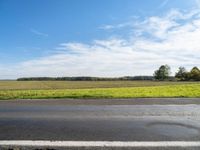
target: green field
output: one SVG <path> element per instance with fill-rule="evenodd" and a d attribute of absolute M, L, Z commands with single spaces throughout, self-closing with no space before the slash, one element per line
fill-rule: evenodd
<path fill-rule="evenodd" d="M 34 99 L 57 98 L 133 98 L 148 97 L 146 98 L 155 97 L 191 97 L 195 98 L 200 97 L 200 83 L 196 82 L 197 83 L 191 82 L 164 82 L 142 81 L 0 81 L 0 99 Z"/>

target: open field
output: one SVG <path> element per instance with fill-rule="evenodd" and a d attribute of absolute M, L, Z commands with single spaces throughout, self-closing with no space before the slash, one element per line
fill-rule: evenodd
<path fill-rule="evenodd" d="M 194 84 L 194 82 L 168 82 L 148 81 L 0 81 L 0 90 L 46 90 L 65 89 L 81 89 L 100 88 L 113 88 L 132 87 L 141 87 L 158 86 L 175 85 L 190 84 Z"/>
<path fill-rule="evenodd" d="M 170 83 L 158 82 L 147 82 L 140 85 L 138 81 L 138 85 L 134 82 L 132 82 L 136 85 L 132 87 L 120 87 L 119 85 L 114 88 L 99 88 L 96 83 L 94 82 L 96 85 L 91 88 L 88 88 L 84 87 L 80 82 L 76 82 L 83 86 L 80 89 L 71 89 L 58 89 L 52 90 L 54 89 L 48 90 L 15 90 L 0 90 L 0 99 L 38 99 L 59 98 L 137 98 L 146 97 L 148 98 L 153 97 L 151 98 L 158 97 L 188 97 L 195 98 L 200 97 L 200 83 L 192 84 L 188 84 L 169 82 Z M 112 84 L 112 87 L 114 87 L 114 84 Z M 150 84 L 148 85 L 143 85 L 145 84 Z M 157 84 L 159 85 L 154 85 Z M 87 89 L 82 89 L 85 88 Z"/>

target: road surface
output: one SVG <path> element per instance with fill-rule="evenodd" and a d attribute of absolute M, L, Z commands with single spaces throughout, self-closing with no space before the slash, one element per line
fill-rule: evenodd
<path fill-rule="evenodd" d="M 141 146 L 137 146 L 133 149 L 155 149 L 155 147 L 152 148 L 143 146 L 150 143 L 142 143 L 145 142 L 153 142 L 156 146 L 157 149 L 200 149 L 200 141 L 200 99 L 151 99 L 107 100 L 100 99 L 96 100 L 26 100 L 4 101 L 0 101 L 0 146 L 5 147 L 1 142 L 18 141 L 19 143 L 25 141 L 64 141 L 83 142 L 92 142 L 92 143 L 105 141 L 110 142 L 108 145 L 119 141 L 126 145 L 126 142 L 137 142 L 145 144 Z M 190 146 L 180 147 L 180 145 L 186 143 L 193 142 L 194 146 Z M 127 146 L 121 147 L 116 146 L 115 149 L 132 148 Z M 177 148 L 172 142 L 181 142 Z M 166 142 L 171 142 L 167 148 Z M 164 144 L 165 146 L 158 147 L 159 144 Z M 68 149 L 73 149 L 72 147 Z"/>

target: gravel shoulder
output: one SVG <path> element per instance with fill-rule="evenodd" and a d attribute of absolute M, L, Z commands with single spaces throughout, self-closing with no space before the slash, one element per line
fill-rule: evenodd
<path fill-rule="evenodd" d="M 20 100 L 22 99 L 14 100 L 4 100 L 0 101 L 0 105 L 6 104 L 11 105 L 21 105 L 19 106 L 26 105 L 69 105 L 181 105 L 196 104 L 200 104 L 200 98 L 136 98 L 134 99 L 33 99 L 35 100 L 30 99 L 26 99 Z"/>

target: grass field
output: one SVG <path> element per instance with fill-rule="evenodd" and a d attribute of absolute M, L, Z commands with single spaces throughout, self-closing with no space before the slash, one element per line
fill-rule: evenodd
<path fill-rule="evenodd" d="M 146 81 L 0 81 L 0 90 L 46 90 L 65 89 L 81 89 L 100 88 L 111 88 L 130 87 L 139 87 L 158 86 L 175 85 L 190 84 L 194 84 L 194 82 L 166 82 Z"/>
<path fill-rule="evenodd" d="M 0 99 L 34 99 L 57 98 L 129 98 L 152 97 L 191 97 L 195 98 L 200 97 L 200 83 L 184 82 L 162 82 L 140 81 L 97 81 L 99 82 L 91 81 L 78 81 L 74 82 L 74 81 L 69 82 L 69 81 L 58 82 L 54 81 L 48 82 L 49 81 L 39 82 L 34 81 L 32 82 L 2 81 L 0 84 Z"/>

